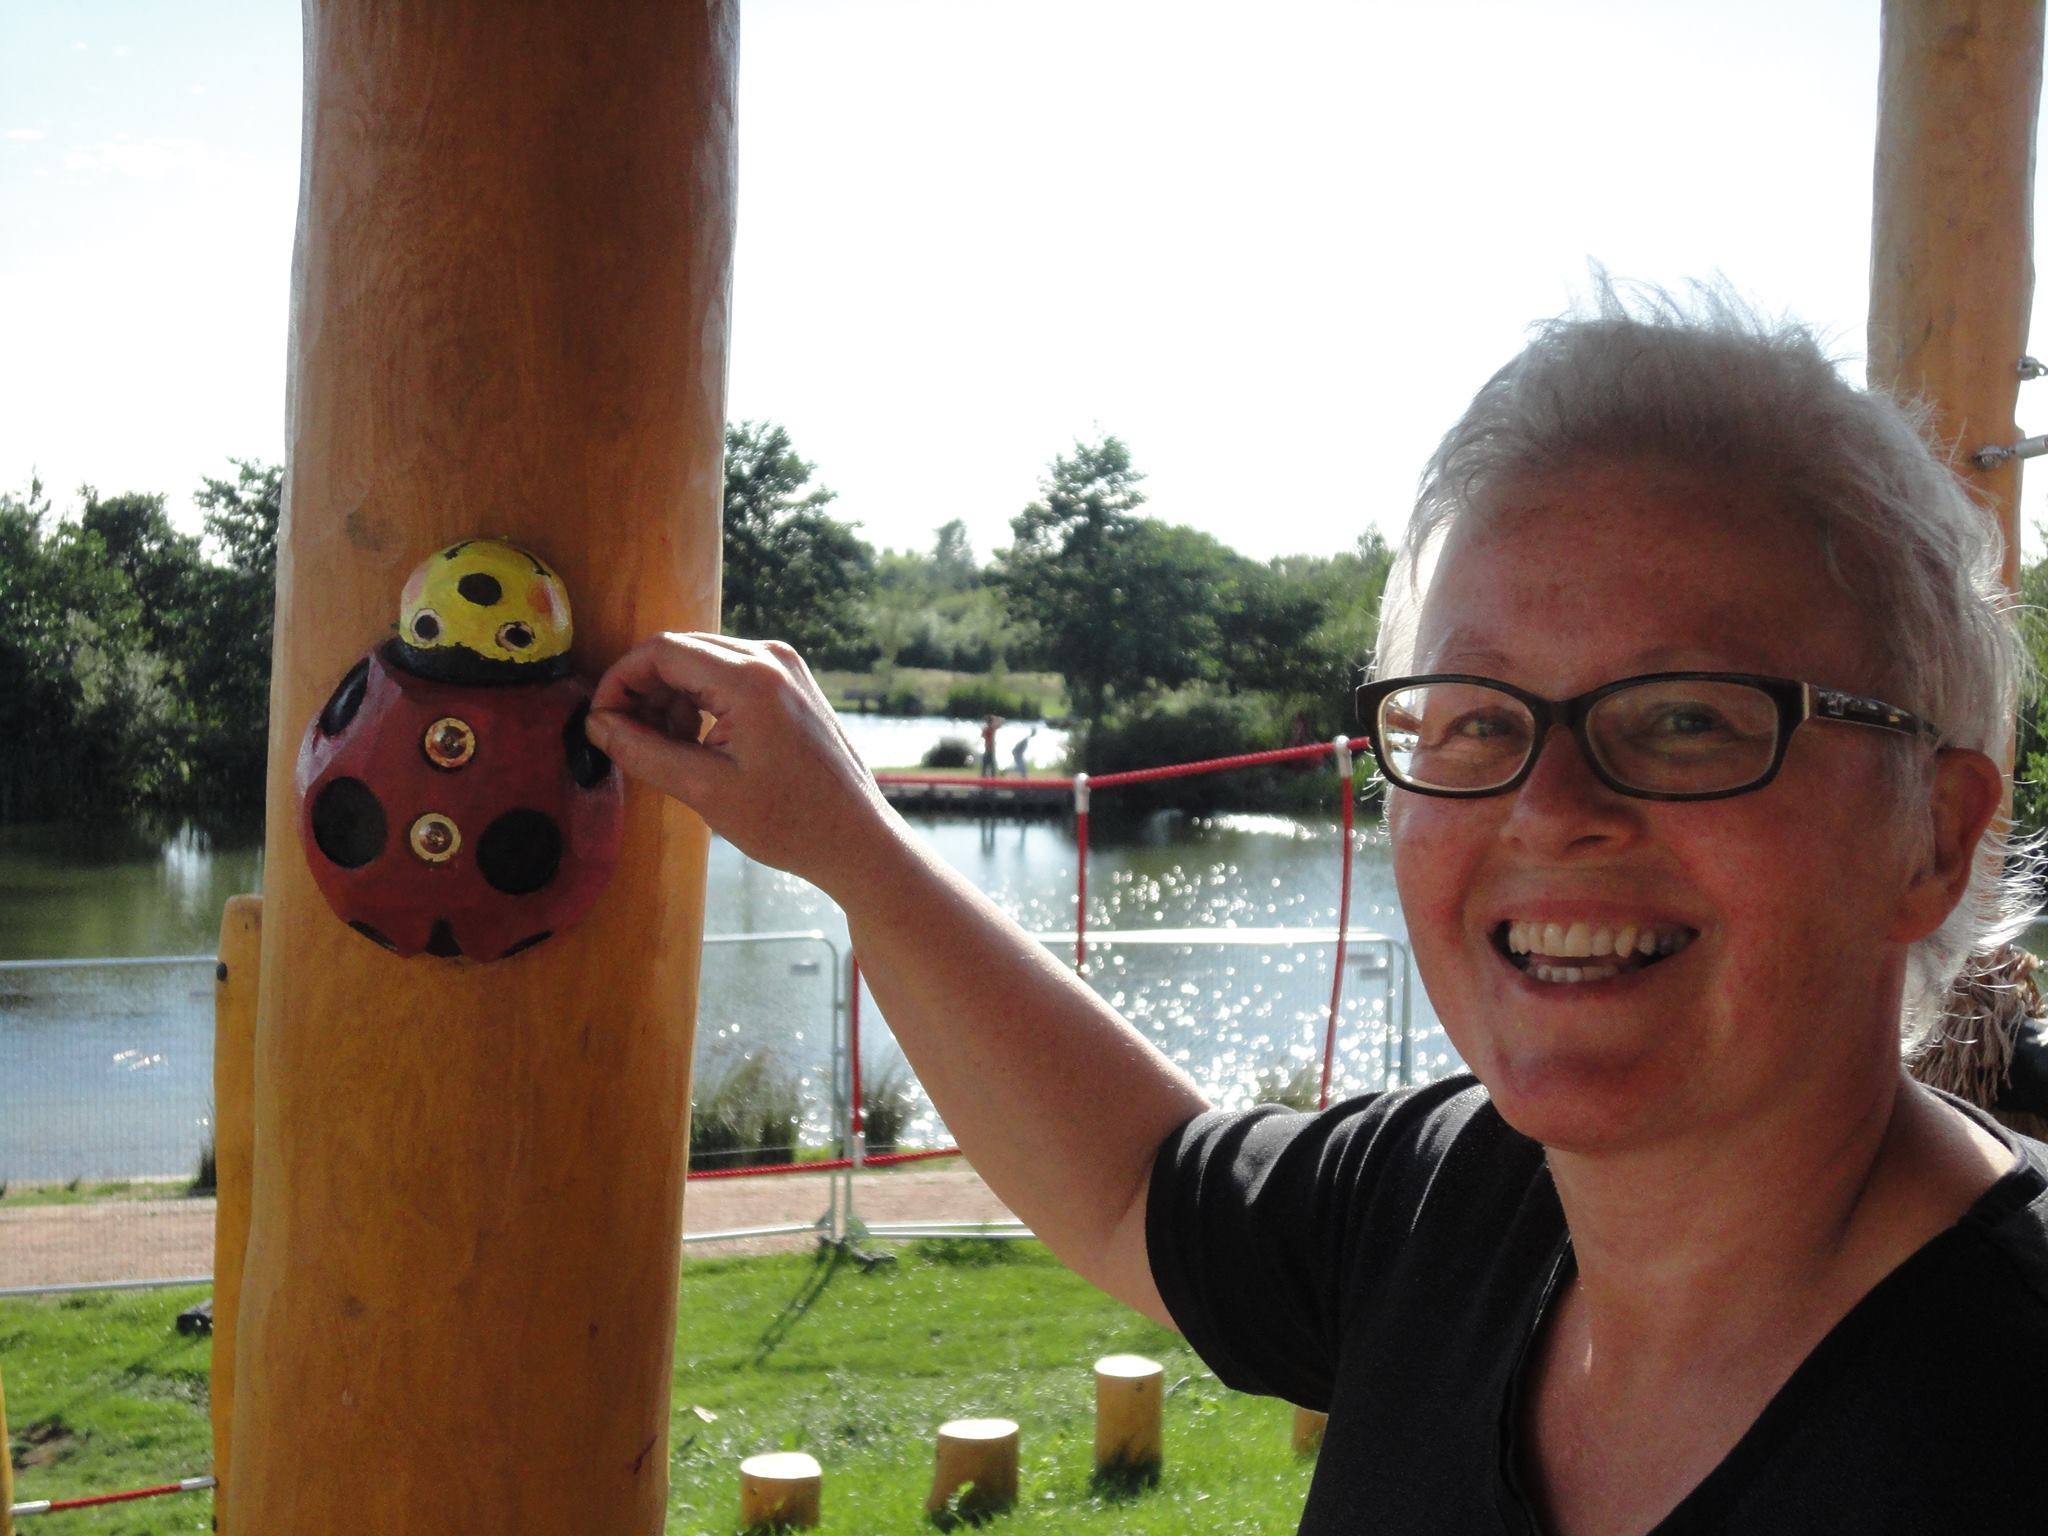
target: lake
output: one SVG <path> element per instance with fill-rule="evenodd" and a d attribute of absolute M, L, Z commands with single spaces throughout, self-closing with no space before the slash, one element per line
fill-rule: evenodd
<path fill-rule="evenodd" d="M 1217 942 L 1106 943 L 1091 954 L 1091 983 L 1223 1102 L 1241 1102 L 1318 1062 L 1329 1002 L 1331 945 L 1307 938 L 1260 946 L 1224 943 L 1230 929 L 1335 928 L 1341 831 L 1331 817 L 1158 817 L 1132 841 L 1090 849 L 1090 937 L 1117 931 L 1217 930 Z M 211 1116 L 211 961 L 169 967 L 0 970 L 0 1181 L 188 1174 Z M 113 828 L 0 828 L 0 960 L 211 954 L 226 898 L 262 887 L 260 833 L 204 833 L 187 827 L 156 836 Z M 708 943 L 698 1004 L 697 1084 L 705 1092 L 746 1055 L 766 1050 L 803 1091 L 807 1140 L 827 1140 L 832 1119 L 834 962 L 827 946 L 811 941 Z M 1070 826 L 1046 820 L 913 819 L 920 835 L 1032 932 L 1073 928 L 1076 849 Z M 714 841 L 707 875 L 707 934 L 724 936 L 817 929 L 843 954 L 846 930 L 838 910 L 813 888 Z M 1338 1088 L 1357 1092 L 1385 1081 L 1405 964 L 1398 949 L 1365 943 L 1351 949 L 1338 1035 Z M 1405 941 L 1383 846 L 1375 829 L 1357 832 L 1352 923 Z M 871 761 L 906 762 L 958 722 L 847 718 L 848 731 Z M 1419 986 L 1411 994 L 1414 1076 L 1432 1078 L 1456 1066 Z M 863 1070 L 885 1074 L 900 1057 L 870 1008 L 864 1012 Z M 928 1111 L 913 1119 L 912 1140 L 931 1143 L 944 1131 Z M 965 997 L 962 1027 L 972 1027 L 973 997 Z"/>

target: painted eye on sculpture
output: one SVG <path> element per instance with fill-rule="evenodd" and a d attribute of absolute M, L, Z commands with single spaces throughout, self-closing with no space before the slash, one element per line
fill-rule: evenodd
<path fill-rule="evenodd" d="M 411 629 L 415 639 L 422 642 L 431 643 L 437 640 L 441 633 L 441 625 L 439 617 L 432 610 L 422 610 L 412 619 Z"/>
<path fill-rule="evenodd" d="M 496 634 L 496 638 L 500 646 L 508 650 L 524 650 L 534 643 L 534 632 L 530 625 L 523 622 L 513 621 L 500 626 Z"/>

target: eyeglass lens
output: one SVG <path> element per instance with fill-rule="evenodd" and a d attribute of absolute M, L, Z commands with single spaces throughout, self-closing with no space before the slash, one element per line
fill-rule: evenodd
<path fill-rule="evenodd" d="M 1661 680 L 1637 684 L 1604 696 L 1593 705 L 1585 721 L 1585 739 L 1608 776 L 1629 788 L 1656 793 L 1704 794 L 1740 788 L 1768 774 L 1777 748 L 1778 707 L 1771 695 L 1747 684 L 1701 680 Z M 1491 686 L 1468 683 L 1431 683 L 1399 690 L 1385 698 L 1379 712 L 1379 742 L 1391 778 L 1415 788 L 1472 792 L 1501 787 L 1519 776 L 1537 743 L 1535 719 L 1524 702 Z"/>

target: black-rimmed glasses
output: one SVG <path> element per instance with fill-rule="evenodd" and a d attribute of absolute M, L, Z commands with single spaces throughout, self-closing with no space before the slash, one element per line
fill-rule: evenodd
<path fill-rule="evenodd" d="M 1939 733 L 1929 722 L 1881 701 L 1803 682 L 1741 673 L 1669 672 L 1619 679 L 1567 700 L 1550 700 L 1494 679 L 1460 673 L 1387 679 L 1361 686 L 1356 695 L 1359 715 L 1382 773 L 1391 784 L 1427 795 L 1476 798 L 1510 792 L 1524 783 L 1552 726 L 1568 728 L 1597 777 L 1615 792 L 1638 798 L 1673 801 L 1718 799 L 1762 788 L 1778 773 L 1794 730 L 1809 719 L 1864 726 L 1939 741 Z"/>

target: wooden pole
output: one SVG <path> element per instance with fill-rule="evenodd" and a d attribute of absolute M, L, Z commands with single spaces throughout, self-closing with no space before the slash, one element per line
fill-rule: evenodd
<path fill-rule="evenodd" d="M 2016 404 L 2033 290 L 2031 213 L 2043 46 L 2043 0 L 1883 0 L 1868 349 L 1870 383 L 1932 403 L 1942 437 L 1956 445 L 1956 467 L 1989 504 L 2005 537 L 2005 581 L 2015 587 L 2019 560 L 2019 462 L 1981 469 L 1970 460 L 1976 449 L 2017 442 Z"/>
<path fill-rule="evenodd" d="M 733 198 L 737 4 L 724 0 L 307 0 L 304 168 L 294 269 L 286 511 L 281 531 L 255 1104 L 257 1162 L 236 1349 L 232 1508 L 238 1532 L 282 1536 L 572 1530 L 648 1536 L 663 1528 L 685 1142 L 706 836 L 699 822 L 657 795 L 628 791 L 622 857 L 609 888 L 583 923 L 509 961 L 473 964 L 390 956 L 341 924 L 318 897 L 295 830 L 290 781 L 301 732 L 355 660 L 390 633 L 407 572 L 440 545 L 483 533 L 525 542 L 563 574 L 574 608 L 577 662 L 587 676 L 648 631 L 715 625 Z"/>
<path fill-rule="evenodd" d="M 1098 1475 L 1156 1479 L 1163 1463 L 1163 1412 L 1164 1372 L 1162 1364 L 1134 1354 L 1116 1354 L 1096 1360 L 1094 1367 L 1097 1406 L 1094 1451 L 1095 1468 Z"/>
<path fill-rule="evenodd" d="M 0 1375 L 0 1536 L 12 1536 L 15 1530 L 12 1514 L 13 1494 L 14 1490 L 11 1445 L 7 1425 L 5 1402 L 4 1375 Z"/>
<path fill-rule="evenodd" d="M 225 905 L 217 953 L 214 1113 L 216 1192 L 212 1351 L 209 1404 L 213 1434 L 214 1532 L 226 1536 L 233 1527 L 227 1509 L 233 1441 L 232 1406 L 235 1392 L 237 1319 L 249 1225 L 254 1156 L 254 1067 L 261 931 L 261 898 L 246 894 L 231 898 Z"/>
<path fill-rule="evenodd" d="M 804 1452 L 769 1453 L 746 1458 L 741 1465 L 740 1527 L 745 1531 L 813 1528 L 820 1522 L 822 1473 L 819 1461 Z"/>
<path fill-rule="evenodd" d="M 974 1520 L 1006 1510 L 1015 1504 L 1018 1494 L 1019 1429 L 1014 1421 L 999 1418 L 950 1420 L 939 1428 L 935 1450 L 934 1481 L 926 1505 L 929 1514 Z"/>

